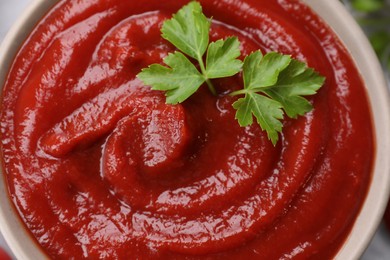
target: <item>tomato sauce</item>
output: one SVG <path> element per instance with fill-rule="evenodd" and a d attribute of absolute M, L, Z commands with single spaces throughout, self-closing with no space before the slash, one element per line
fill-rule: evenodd
<path fill-rule="evenodd" d="M 241 75 L 214 81 L 219 95 L 214 97 L 204 86 L 185 103 L 175 106 L 165 104 L 164 94 L 143 85 L 135 76 L 151 63 L 158 63 L 175 48 L 160 37 L 161 24 L 188 1 L 91 0 L 87 1 L 68 0 L 60 2 L 40 21 L 17 55 L 4 86 L 1 118 L 2 160 L 11 198 L 27 228 L 49 257 L 53 258 L 188 259 L 309 259 L 325 259 L 334 257 L 346 239 L 363 204 L 370 181 L 375 147 L 369 105 L 361 78 L 349 54 L 328 26 L 304 4 L 295 0 L 200 0 L 207 17 L 213 17 L 211 41 L 234 35 L 240 39 L 242 56 L 259 49 L 263 52 L 278 51 L 306 62 L 326 77 L 326 83 L 316 96 L 310 97 L 314 110 L 295 120 L 285 119 L 280 140 L 275 148 L 258 125 L 241 128 L 235 120 L 232 104 L 236 99 L 225 94 L 242 87 Z"/>

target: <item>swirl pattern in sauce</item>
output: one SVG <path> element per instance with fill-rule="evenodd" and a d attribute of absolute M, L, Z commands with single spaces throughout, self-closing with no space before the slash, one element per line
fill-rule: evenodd
<path fill-rule="evenodd" d="M 12 199 L 28 229 L 49 255 L 54 258 L 198 258 L 235 259 L 242 257 L 267 259 L 286 258 L 330 258 L 335 255 L 348 234 L 363 202 L 370 179 L 374 145 L 370 113 L 363 85 L 350 57 L 333 33 L 311 10 L 298 1 L 206 0 L 201 2 L 207 15 L 213 17 L 211 41 L 233 35 L 239 36 L 243 56 L 259 48 L 264 52 L 276 50 L 303 60 L 327 77 L 326 85 L 312 100 L 315 110 L 296 120 L 285 120 L 281 140 L 275 148 L 257 125 L 241 129 L 235 121 L 232 106 L 235 99 L 222 94 L 242 86 L 240 76 L 214 81 L 221 96 L 214 97 L 203 87 L 185 103 L 175 106 L 166 105 L 163 94 L 149 89 L 134 77 L 141 69 L 152 63 L 159 63 L 174 48 L 160 37 L 161 23 L 187 1 L 133 1 L 103 0 L 83 1 L 70 0 L 60 2 L 39 24 L 18 54 L 5 86 L 1 121 L 3 161 Z"/>

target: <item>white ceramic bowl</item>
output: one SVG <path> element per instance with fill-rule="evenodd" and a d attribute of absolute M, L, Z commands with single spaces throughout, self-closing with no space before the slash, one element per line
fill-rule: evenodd
<path fill-rule="evenodd" d="M 369 43 L 360 28 L 338 0 L 303 0 L 330 25 L 345 45 L 354 59 L 365 83 L 371 106 L 373 116 L 377 146 L 372 183 L 362 210 L 356 221 L 349 237 L 337 255 L 335 259 L 358 259 L 368 245 L 382 217 L 388 199 L 390 179 L 390 102 L 385 80 L 379 63 Z M 43 259 L 47 258 L 25 228 L 7 195 L 7 189 L 4 178 L 0 178 L 0 229 L 17 259 Z M 59 0 L 34 0 L 12 28 L 1 45 L 0 52 L 0 88 L 3 84 L 14 57 L 22 44 L 40 18 Z"/>

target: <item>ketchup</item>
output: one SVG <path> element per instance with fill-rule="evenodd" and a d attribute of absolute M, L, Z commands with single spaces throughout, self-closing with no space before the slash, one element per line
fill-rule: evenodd
<path fill-rule="evenodd" d="M 11 259 L 7 253 L 1 248 L 0 249 L 0 260 L 11 260 Z"/>
<path fill-rule="evenodd" d="M 325 259 L 334 257 L 346 239 L 363 204 L 371 178 L 374 149 L 375 145 L 369 106 L 362 80 L 349 54 L 328 26 L 308 7 L 296 0 L 200 0 L 207 17 L 213 17 L 211 41 L 234 35 L 240 39 L 242 56 L 259 49 L 263 52 L 278 51 L 306 62 L 326 77 L 326 84 L 312 99 L 313 111 L 295 120 L 285 119 L 279 143 L 274 147 L 257 124 L 242 129 L 235 120 L 232 104 L 236 99 L 224 94 L 242 87 L 241 75 L 214 81 L 219 95 L 214 97 L 204 86 L 185 103 L 173 106 L 165 104 L 164 94 L 146 87 L 135 76 L 151 63 L 158 63 L 175 48 L 160 37 L 162 23 L 189 1 L 172 1 L 98 0 L 84 1 L 70 0 L 59 2 L 38 24 L 16 56 L 4 87 L 1 115 L 2 160 L 11 198 L 31 235 L 51 258 L 176 259 L 255 259 L 306 258 Z"/>

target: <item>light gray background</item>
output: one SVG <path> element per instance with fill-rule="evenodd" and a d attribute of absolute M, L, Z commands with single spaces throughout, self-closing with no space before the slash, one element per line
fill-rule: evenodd
<path fill-rule="evenodd" d="M 31 0 L 0 0 L 0 42 L 3 40 L 7 32 L 14 22 L 22 12 L 24 8 L 28 5 Z M 390 260 L 390 236 L 384 225 L 381 225 L 373 240 L 371 244 L 362 258 L 364 260 Z M 0 246 L 10 253 L 10 250 L 7 245 L 0 233 Z M 2 197 L 6 194 L 0 194 Z"/>

